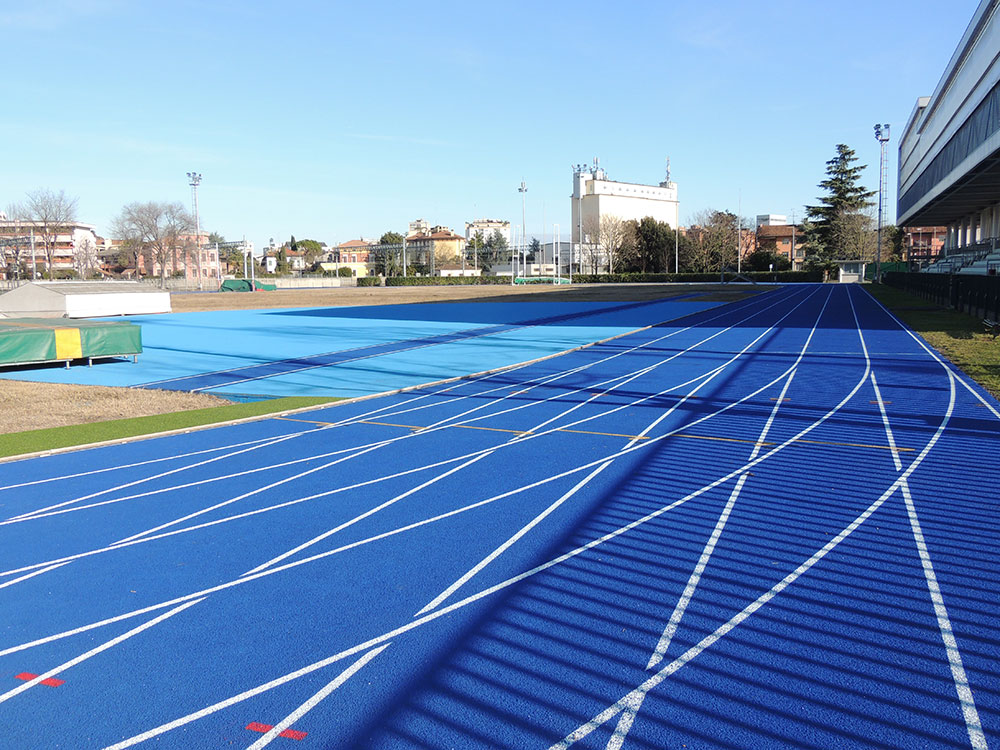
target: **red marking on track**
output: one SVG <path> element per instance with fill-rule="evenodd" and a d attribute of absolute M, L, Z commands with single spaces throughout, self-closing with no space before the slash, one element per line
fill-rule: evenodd
<path fill-rule="evenodd" d="M 286 729 L 279 734 L 279 736 L 297 740 L 303 739 L 307 736 L 307 732 L 304 732 L 290 729 Z M 263 733 L 270 731 L 274 726 L 256 722 L 252 722 L 246 726 L 247 730 Z"/>
<path fill-rule="evenodd" d="M 63 685 L 66 681 L 56 678 L 48 678 L 41 681 L 39 684 L 45 685 L 51 687 L 57 687 Z M 31 673 L 24 672 L 15 676 L 15 678 L 25 681 L 29 681 L 34 679 L 39 675 Z"/>

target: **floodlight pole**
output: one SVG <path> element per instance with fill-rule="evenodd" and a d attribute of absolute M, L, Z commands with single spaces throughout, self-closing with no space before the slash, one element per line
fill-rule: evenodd
<path fill-rule="evenodd" d="M 198 286 L 199 290 L 203 290 L 203 281 L 201 261 L 200 242 L 200 229 L 197 190 L 202 178 L 201 174 L 193 172 L 188 172 L 189 184 L 192 188 L 192 192 L 194 211 L 194 216 L 196 225 L 195 242 L 195 251 L 196 265 L 198 276 Z"/>
<path fill-rule="evenodd" d="M 875 283 L 881 283 L 881 257 L 883 210 L 883 198 L 886 178 L 885 167 L 887 145 L 890 134 L 890 124 L 875 124 L 874 128 L 875 136 L 880 145 L 880 173 L 877 234 L 876 265 L 874 277 Z"/>
<path fill-rule="evenodd" d="M 527 188 L 523 178 L 518 189 L 522 196 L 522 247 L 521 252 L 525 251 L 523 246 L 526 236 L 526 196 Z"/>
<path fill-rule="evenodd" d="M 554 285 L 561 283 L 560 252 L 560 224 L 554 224 L 554 246 L 553 251 L 555 271 L 555 275 L 553 281 Z M 572 243 L 570 243 L 571 247 L 571 253 L 572 251 Z"/>

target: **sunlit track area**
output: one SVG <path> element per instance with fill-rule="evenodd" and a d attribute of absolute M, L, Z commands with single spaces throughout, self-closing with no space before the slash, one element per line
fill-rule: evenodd
<path fill-rule="evenodd" d="M 1000 405 L 901 324 L 858 285 L 790 285 L 533 363 L 490 374 L 294 414 L 0 465 L 0 741 L 9 748 L 880 748 L 1000 748 L 1000 516 L 997 501 Z"/>

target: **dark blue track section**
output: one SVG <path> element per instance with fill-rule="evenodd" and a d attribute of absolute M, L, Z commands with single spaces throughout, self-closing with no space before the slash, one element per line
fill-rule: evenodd
<path fill-rule="evenodd" d="M 440 335 L 415 338 L 347 350 L 323 353 L 312 356 L 286 359 L 232 369 L 148 383 L 135 387 L 168 390 L 199 391 L 287 374 L 298 371 L 346 363 L 408 350 L 463 341 L 539 325 L 553 325 L 596 315 L 601 315 L 658 304 L 660 300 L 651 300 L 605 307 L 595 310 L 532 319 L 513 323 L 478 327 Z M 700 297 L 703 293 L 695 293 L 671 298 L 676 301 Z"/>
<path fill-rule="evenodd" d="M 268 725 L 304 733 L 299 741 L 277 736 L 269 748 L 355 748 L 979 748 L 1000 746 L 1000 520 L 997 497 L 1000 443 L 1000 405 L 927 349 L 858 286 L 819 285 L 788 287 L 495 375 L 249 423 L 0 465 L 0 748 L 250 748 Z M 62 682 L 30 685 L 30 674 Z"/>

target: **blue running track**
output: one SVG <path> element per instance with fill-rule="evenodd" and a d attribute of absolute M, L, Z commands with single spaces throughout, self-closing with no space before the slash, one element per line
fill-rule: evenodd
<path fill-rule="evenodd" d="M 997 502 L 1000 440 L 1000 405 L 898 323 L 859 286 L 795 285 L 495 375 L 248 423 L 0 464 L 0 747 L 11 748 L 792 748 L 1000 748 L 1000 518 Z"/>
<path fill-rule="evenodd" d="M 504 367 L 551 355 L 719 305 L 697 292 L 670 298 L 637 303 L 573 302 L 432 303 L 358 307 L 276 309 L 139 316 L 128 318 L 142 326 L 143 352 L 137 362 L 104 360 L 91 367 L 44 366 L 4 370 L 0 378 L 76 384 L 201 391 L 229 398 L 266 398 L 295 395 L 341 397 L 369 395 Z"/>

